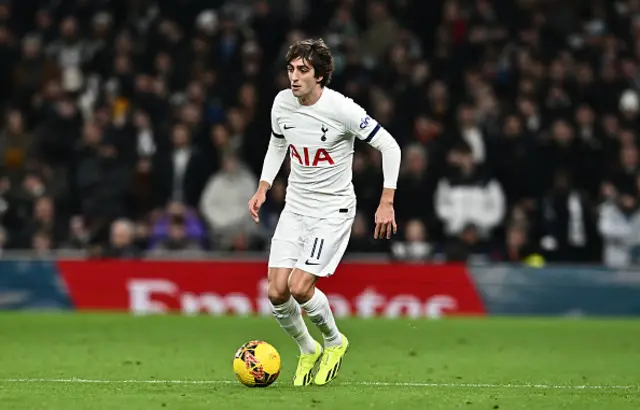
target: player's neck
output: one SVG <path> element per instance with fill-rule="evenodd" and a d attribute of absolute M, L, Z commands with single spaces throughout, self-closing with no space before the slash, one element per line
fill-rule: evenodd
<path fill-rule="evenodd" d="M 316 103 L 320 98 L 323 92 L 323 88 L 321 87 L 316 87 L 315 89 L 310 92 L 306 95 L 299 98 L 299 101 L 301 105 L 310 106 Z"/>

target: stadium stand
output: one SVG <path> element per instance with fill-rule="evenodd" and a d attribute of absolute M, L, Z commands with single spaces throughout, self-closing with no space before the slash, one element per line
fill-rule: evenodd
<path fill-rule="evenodd" d="M 135 258 L 151 253 L 209 251 L 261 251 L 267 247 L 284 200 L 287 165 L 272 189 L 259 226 L 252 223 L 245 206 L 256 186 L 270 133 L 269 112 L 275 92 L 288 86 L 283 54 L 294 39 L 321 35 L 334 50 L 336 70 L 331 87 L 353 98 L 393 134 L 403 148 L 403 167 L 395 202 L 400 231 L 392 242 L 373 241 L 371 229 L 381 185 L 380 154 L 358 142 L 354 159 L 354 182 L 360 207 L 348 253 L 386 252 L 400 260 L 497 261 L 519 262 L 536 255 L 555 262 L 604 263 L 621 266 L 639 262 L 640 242 L 638 127 L 640 119 L 639 70 L 640 1 L 488 0 L 461 1 L 259 0 L 96 0 L 40 1 L 0 2 L 0 103 L 3 109 L 0 136 L 0 245 L 5 249 L 31 249 L 43 253 L 63 249 L 87 250 L 94 256 Z"/>

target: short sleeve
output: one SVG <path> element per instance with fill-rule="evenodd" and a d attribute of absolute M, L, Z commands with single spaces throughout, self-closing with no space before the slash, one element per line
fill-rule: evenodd
<path fill-rule="evenodd" d="M 342 106 L 340 110 L 347 132 L 366 142 L 370 142 L 375 136 L 377 134 L 381 127 L 375 119 L 368 115 L 365 109 L 348 97 L 344 97 Z"/>
<path fill-rule="evenodd" d="M 273 136 L 277 138 L 285 138 L 280 128 L 277 118 L 278 118 L 279 96 L 276 96 L 272 105 L 271 112 L 271 131 Z"/>

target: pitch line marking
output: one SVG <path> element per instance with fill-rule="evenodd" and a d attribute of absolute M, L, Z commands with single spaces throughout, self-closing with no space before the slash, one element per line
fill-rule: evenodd
<path fill-rule="evenodd" d="M 626 385 L 565 385 L 543 384 L 501 384 L 479 383 L 432 383 L 410 382 L 339 382 L 338 385 L 384 387 L 413 387 L 436 388 L 482 388 L 486 389 L 499 388 L 522 389 L 554 389 L 577 390 L 640 390 L 640 386 Z M 70 378 L 51 379 L 43 378 L 14 378 L 12 379 L 0 379 L 0 383 L 66 383 L 89 384 L 179 384 L 190 385 L 223 384 L 235 384 L 239 382 L 228 380 L 108 380 L 92 379 Z"/>

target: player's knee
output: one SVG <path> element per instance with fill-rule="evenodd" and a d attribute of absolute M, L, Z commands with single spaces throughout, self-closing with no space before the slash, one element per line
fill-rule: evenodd
<path fill-rule="evenodd" d="M 268 286 L 267 293 L 268 298 L 273 305 L 279 305 L 284 303 L 288 301 L 291 295 L 287 286 L 286 285 L 279 285 L 274 282 L 269 282 Z"/>
<path fill-rule="evenodd" d="M 315 282 L 310 280 L 306 280 L 303 278 L 297 278 L 293 277 L 289 284 L 289 289 L 291 294 L 296 301 L 300 303 L 304 303 L 311 299 L 314 293 Z"/>
<path fill-rule="evenodd" d="M 270 290 L 268 293 L 268 297 L 270 301 L 273 305 L 279 305 L 284 303 L 288 301 L 291 295 L 286 291 L 280 291 L 276 289 Z"/>
<path fill-rule="evenodd" d="M 267 297 L 273 305 L 279 305 L 288 301 L 291 296 L 289 290 L 288 283 L 289 277 L 291 273 L 291 269 L 279 268 L 269 268 L 267 292 Z"/>

